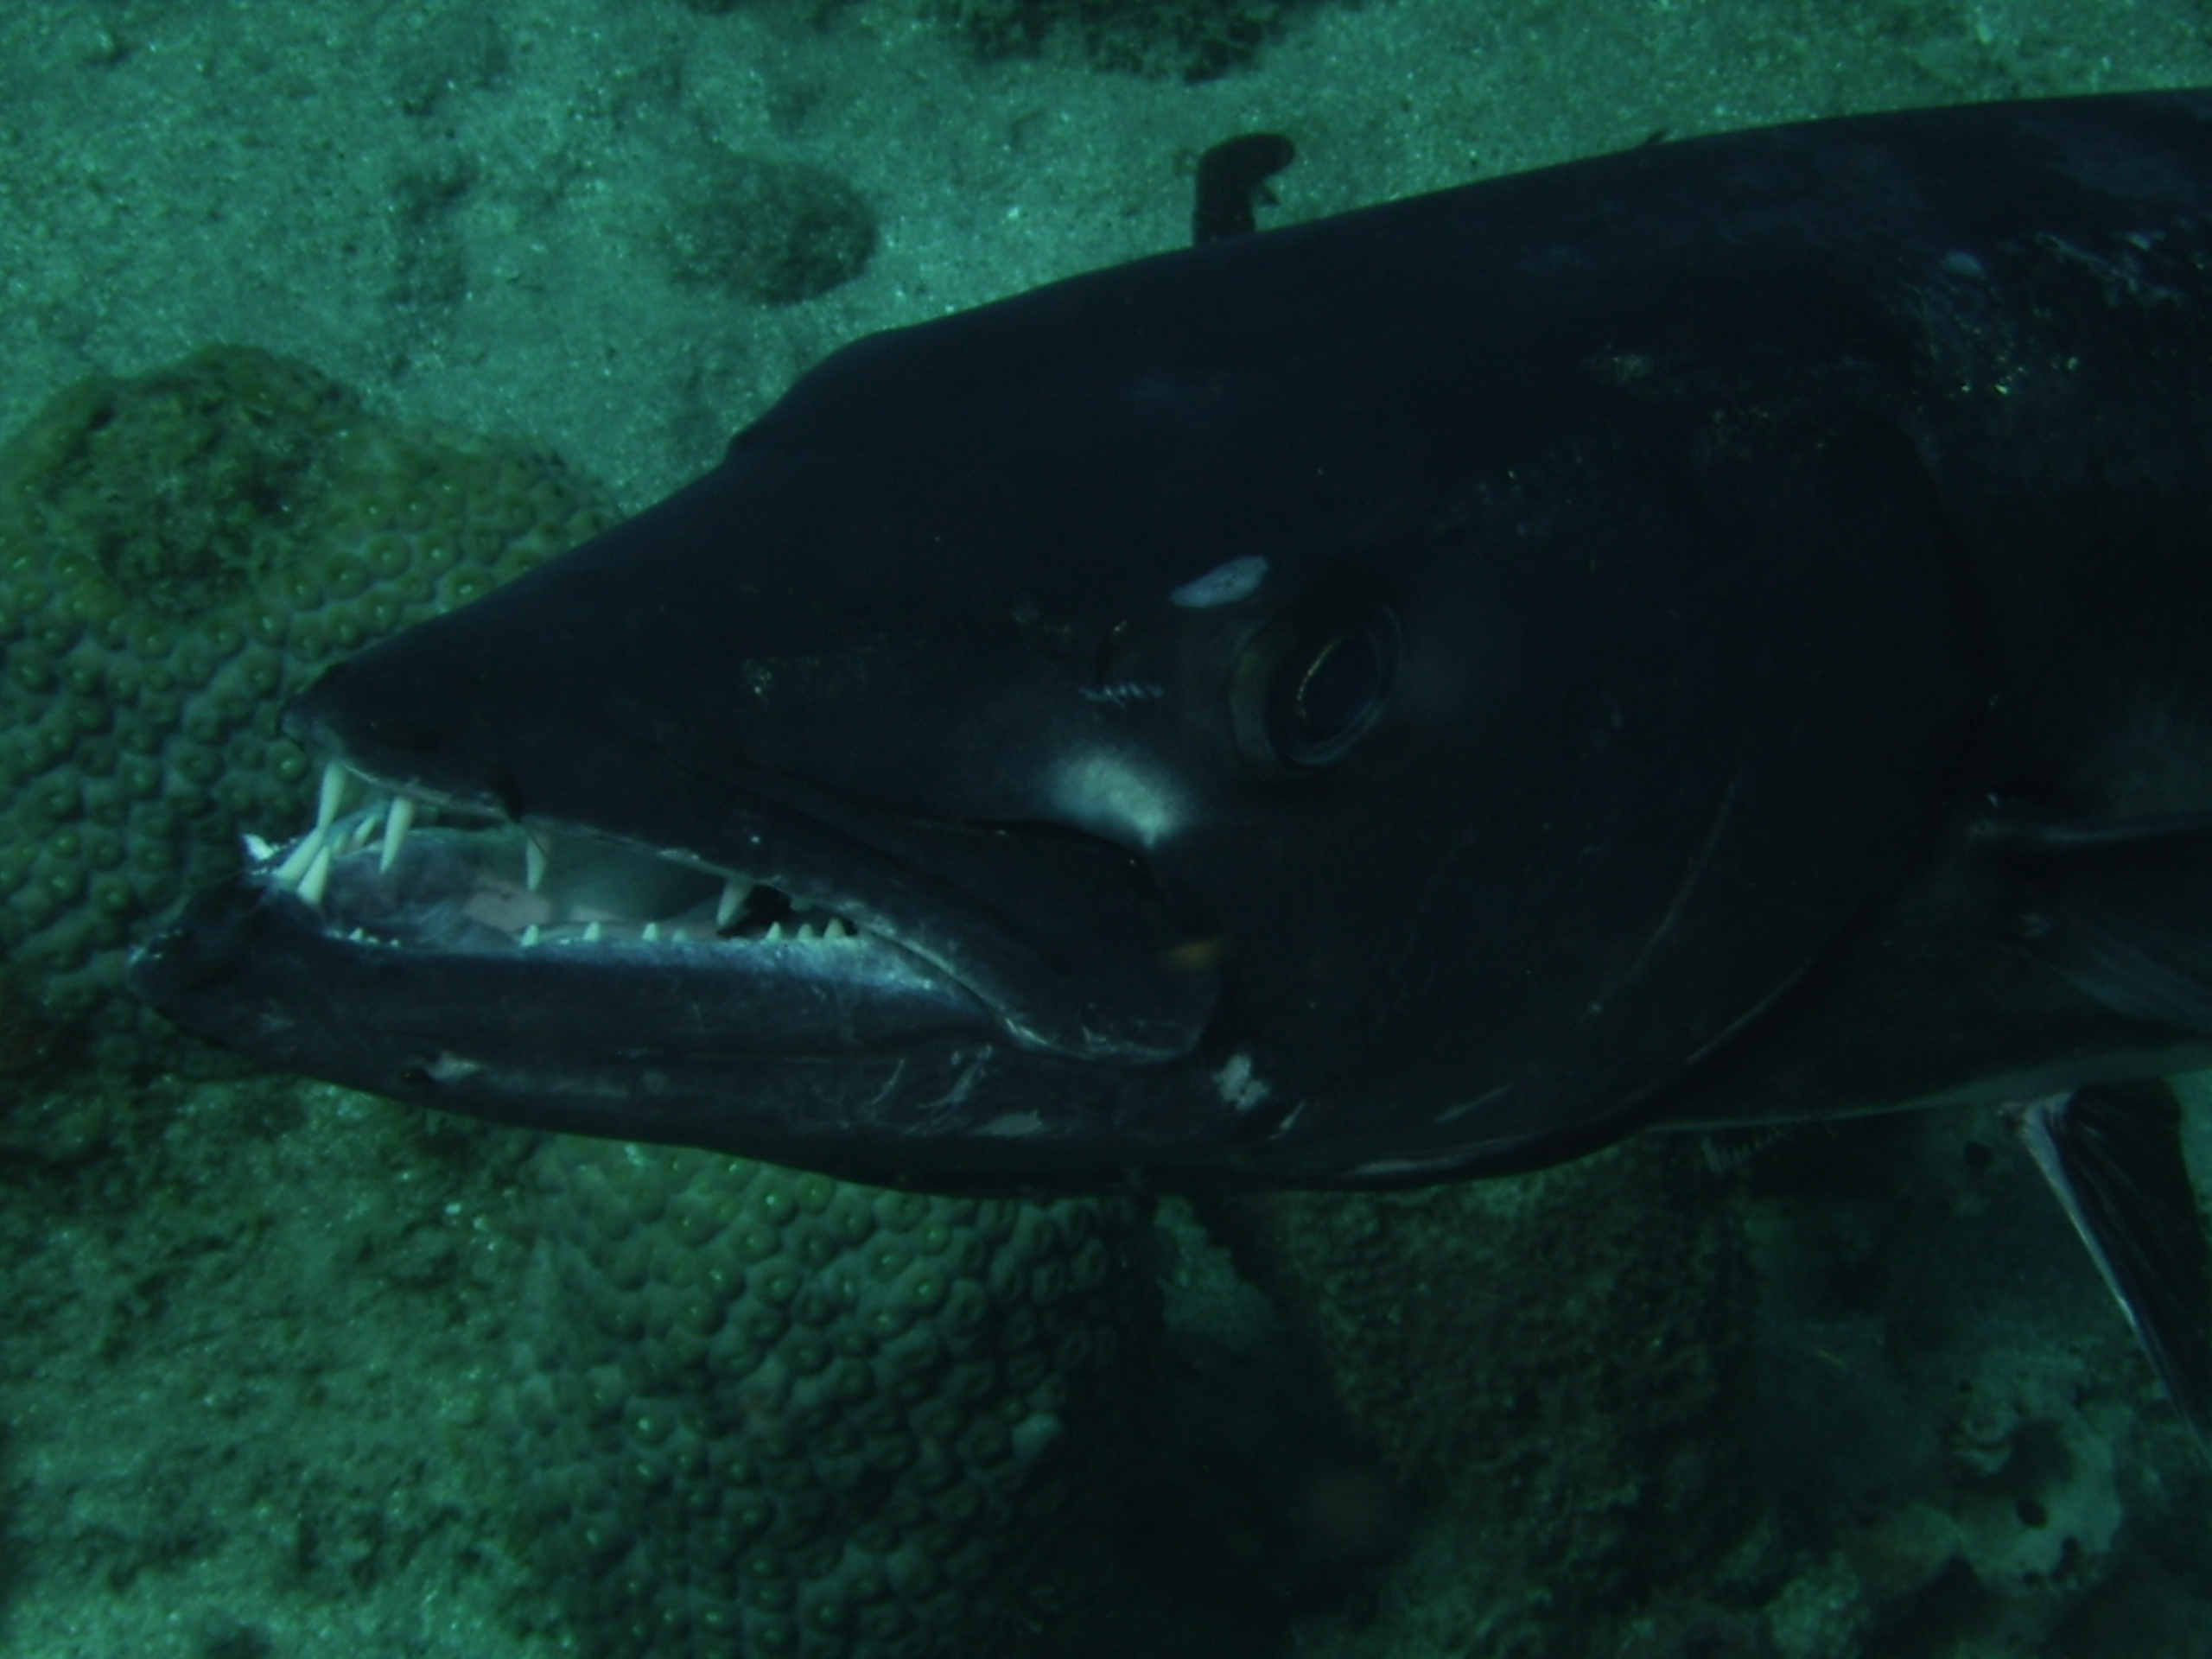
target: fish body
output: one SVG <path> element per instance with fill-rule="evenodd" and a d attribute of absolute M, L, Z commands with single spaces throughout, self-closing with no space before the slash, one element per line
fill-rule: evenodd
<path fill-rule="evenodd" d="M 846 346 L 805 375 L 695 485 L 492 595 L 359 654 L 293 705 L 287 728 L 334 764 L 323 824 L 198 899 L 137 957 L 133 986 L 184 1026 L 272 1062 L 405 1100 L 568 1130 L 724 1148 L 883 1183 L 943 1189 L 1395 1184 L 1529 1167 L 1651 1125 L 1817 1118 L 1936 1101 L 2015 1098 L 2206 1065 L 2212 1045 L 2212 93 L 2177 92 L 1915 111 L 1726 135 L 1583 161 L 1141 260 Z"/>

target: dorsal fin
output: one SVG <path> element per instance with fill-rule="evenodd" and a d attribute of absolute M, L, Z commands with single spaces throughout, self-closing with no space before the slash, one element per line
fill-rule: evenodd
<path fill-rule="evenodd" d="M 1194 245 L 1225 237 L 1249 234 L 1256 229 L 1255 205 L 1273 203 L 1274 199 L 1266 188 L 1266 181 L 1291 164 L 1296 155 L 1292 141 L 1280 134 L 1262 132 L 1241 135 L 1212 146 L 1200 156 L 1197 168 L 1192 221 L 1192 239 Z"/>

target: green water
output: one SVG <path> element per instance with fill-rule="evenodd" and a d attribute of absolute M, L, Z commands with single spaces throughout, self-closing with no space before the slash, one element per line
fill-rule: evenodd
<path fill-rule="evenodd" d="M 1298 219 L 1667 136 L 1904 105 L 2212 82 L 2212 14 L 2200 4 L 1386 0 L 1292 13 L 1250 60 L 1200 83 L 1095 69 L 1065 32 L 1039 56 L 984 61 L 918 0 L 760 0 L 709 13 L 667 0 L 543 0 L 531 4 L 22 0 L 0 21 L 0 433 L 89 373 L 137 374 L 226 340 L 312 362 L 395 416 L 543 440 L 639 508 L 698 472 L 801 370 L 849 338 L 1179 244 L 1196 153 L 1235 130 L 1281 129 L 1300 145 L 1277 214 Z M 1689 1144 L 1641 1147 L 1534 1180 L 1393 1199 L 1293 1200 L 1236 1218 L 1271 1308 L 1179 1209 L 1137 1271 L 1166 1279 L 1169 1323 L 1249 1355 L 1259 1327 L 1302 1329 L 1397 1548 L 1325 1595 L 1220 1608 L 1129 1563 L 1066 1592 L 1144 1603 L 1122 1651 L 1405 1659 L 1502 1654 L 1718 1659 L 2183 1655 L 2212 1648 L 2212 1490 L 2088 1268 L 1997 1123 L 1961 1113 L 1799 1139 L 1716 1174 Z M 455 1128 L 315 1084 L 114 1081 L 27 1070 L 0 1075 L 0 1654 L 28 1659 L 490 1659 L 606 1651 L 535 1554 L 499 1410 L 541 1216 L 520 1138 Z M 791 304 L 700 276 L 685 237 L 735 155 L 821 169 L 865 205 L 874 249 L 857 276 Z M 1026 1622 L 1040 1652 L 1115 1649 L 1063 1622 L 1047 1585 Z M 1319 1511 L 1255 1548 L 1309 1550 L 1334 1522 Z M 1294 1408 L 1261 1425 L 1292 1442 L 1307 1421 Z"/>

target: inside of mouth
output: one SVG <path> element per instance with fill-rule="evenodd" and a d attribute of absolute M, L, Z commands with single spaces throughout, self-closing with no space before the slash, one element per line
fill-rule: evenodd
<path fill-rule="evenodd" d="M 331 804 L 346 792 L 342 784 L 325 790 L 325 808 L 315 830 L 284 847 L 269 850 L 260 867 L 268 880 L 288 887 L 323 914 L 327 927 L 352 939 L 423 950 L 468 950 L 542 947 L 681 947 L 775 944 L 824 945 L 855 943 L 862 936 L 850 921 L 760 880 L 613 841 L 512 823 L 437 822 L 435 811 L 410 802 L 395 812 L 393 797 L 346 812 Z"/>

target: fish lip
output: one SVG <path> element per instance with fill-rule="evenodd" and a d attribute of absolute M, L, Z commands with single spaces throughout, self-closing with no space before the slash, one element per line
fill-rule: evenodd
<path fill-rule="evenodd" d="M 993 933 L 993 919 L 926 891 L 925 874 L 874 849 L 842 845 L 838 827 L 787 817 L 776 830 L 694 837 L 644 834 L 553 814 L 512 816 L 491 794 L 374 770 L 349 755 L 325 765 L 325 804 L 315 829 L 252 858 L 241 880 L 298 900 L 308 921 L 340 945 L 414 955 L 509 956 L 522 968 L 549 950 L 629 968 L 645 956 L 697 974 L 844 983 L 849 995 L 880 986 L 904 1009 L 917 998 L 969 1014 L 970 1033 L 1039 1054 L 1129 1065 L 1179 1058 L 1200 1039 L 1215 995 L 1210 970 L 1202 997 L 1191 997 L 1187 969 L 1166 974 L 1185 1006 L 1163 1020 L 1147 1010 L 1128 1030 L 1116 1031 L 1112 1009 L 1074 997 L 1074 1038 L 1035 990 L 1047 970 Z M 601 903 L 598 925 L 563 882 L 578 851 L 626 871 L 627 881 L 668 884 L 677 898 L 662 902 L 658 937 L 642 910 L 626 916 Z M 439 855 L 447 865 L 444 923 L 434 928 L 406 915 L 404 891 Z M 397 858 L 383 859 L 376 823 L 399 801 L 454 821 L 404 832 Z M 765 921 L 732 908 L 754 906 L 766 893 L 789 918 Z M 370 804 L 333 813 L 332 789 L 369 793 Z M 327 844 L 326 869 L 310 875 L 316 838 Z M 847 1052 L 868 1049 L 868 1032 L 858 1030 Z M 548 855 L 537 871 L 530 869 L 532 844 Z"/>

